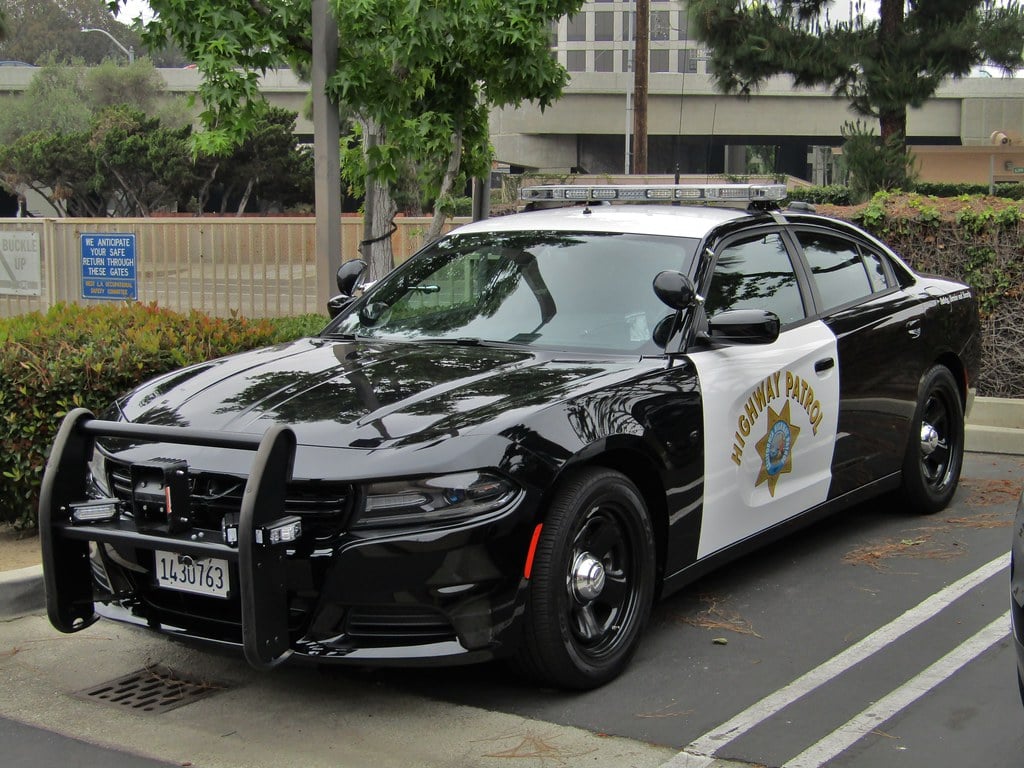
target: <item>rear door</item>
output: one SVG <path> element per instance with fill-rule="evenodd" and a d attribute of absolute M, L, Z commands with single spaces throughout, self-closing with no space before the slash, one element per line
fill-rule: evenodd
<path fill-rule="evenodd" d="M 797 226 L 793 230 L 809 270 L 810 284 L 820 318 L 837 338 L 839 376 L 843 384 L 839 400 L 838 437 L 833 468 L 833 498 L 895 473 L 901 467 L 916 402 L 918 385 L 925 366 L 925 348 L 919 299 L 909 295 L 899 286 L 884 254 L 870 243 L 823 227 Z"/>
<path fill-rule="evenodd" d="M 697 557 L 702 558 L 790 519 L 828 498 L 838 413 L 840 378 L 836 337 L 825 324 L 812 318 L 814 307 L 805 271 L 794 257 L 792 242 L 782 228 L 766 226 L 713 243 L 714 266 L 707 285 L 703 287 L 706 317 L 731 309 L 766 309 L 780 316 L 782 332 L 773 344 L 730 345 L 718 348 L 694 347 L 689 355 L 698 370 L 704 409 L 705 491 Z"/>

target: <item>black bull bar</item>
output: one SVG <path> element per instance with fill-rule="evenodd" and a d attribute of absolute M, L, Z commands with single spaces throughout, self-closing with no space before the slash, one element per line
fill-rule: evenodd
<path fill-rule="evenodd" d="M 68 413 L 59 429 L 44 474 L 40 494 L 39 525 L 48 618 L 57 630 L 67 633 L 83 630 L 98 619 L 94 605 L 88 543 L 127 543 L 147 549 L 170 549 L 188 555 L 219 558 L 238 564 L 244 654 L 248 662 L 256 668 L 271 668 L 291 655 L 287 622 L 288 612 L 285 579 L 285 555 L 283 546 L 257 542 L 257 532 L 285 515 L 286 486 L 292 475 L 296 442 L 294 432 L 285 425 L 273 425 L 264 435 L 224 432 L 97 420 L 90 411 L 80 407 Z M 123 438 L 136 441 L 167 443 L 255 451 L 246 484 L 239 516 L 237 548 L 221 542 L 152 534 L 124 524 L 72 524 L 72 504 L 87 500 L 87 467 L 96 437 Z"/>

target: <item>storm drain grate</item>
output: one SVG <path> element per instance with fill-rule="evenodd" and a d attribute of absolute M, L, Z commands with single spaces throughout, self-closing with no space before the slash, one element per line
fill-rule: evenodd
<path fill-rule="evenodd" d="M 226 689 L 225 685 L 203 681 L 190 680 L 168 668 L 160 666 L 152 666 L 128 674 L 114 680 L 96 685 L 75 693 L 77 697 L 124 707 L 139 712 L 158 714 L 183 706 Z"/>

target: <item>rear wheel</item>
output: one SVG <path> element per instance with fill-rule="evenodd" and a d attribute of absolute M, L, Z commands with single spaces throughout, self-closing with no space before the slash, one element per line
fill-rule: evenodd
<path fill-rule="evenodd" d="M 910 438 L 903 465 L 903 494 L 919 512 L 933 513 L 945 508 L 952 498 L 957 488 L 963 461 L 964 439 L 964 417 L 960 392 L 950 371 L 945 366 L 935 366 L 926 373 L 919 388 L 919 400 L 912 425 Z"/>
<path fill-rule="evenodd" d="M 540 681 L 570 689 L 591 689 L 610 681 L 622 671 L 634 652 L 651 609 L 654 590 L 655 552 L 652 527 L 643 499 L 634 485 L 623 474 L 603 468 L 587 468 L 570 477 L 556 492 L 535 553 L 525 619 L 525 639 L 517 657 L 518 665 Z"/>

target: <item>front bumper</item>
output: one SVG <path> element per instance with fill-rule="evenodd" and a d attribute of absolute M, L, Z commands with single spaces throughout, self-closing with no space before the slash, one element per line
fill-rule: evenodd
<path fill-rule="evenodd" d="M 262 437 L 98 421 L 82 409 L 68 415 L 56 439 L 41 491 L 40 526 L 49 620 L 65 633 L 85 628 L 100 616 L 136 623 L 184 639 L 241 647 L 252 666 L 269 669 L 295 653 L 320 660 L 383 664 L 463 663 L 502 654 L 516 645 L 524 589 L 523 567 L 534 525 L 526 492 L 509 506 L 477 519 L 430 529 L 352 532 L 339 525 L 338 530 L 312 529 L 297 542 L 269 544 L 265 531 L 289 515 L 286 489 L 291 478 L 296 442 L 288 427 L 275 426 Z M 153 529 L 130 516 L 77 524 L 70 513 L 87 496 L 86 467 L 97 436 L 255 451 L 238 512 L 237 538 L 212 526 Z M 154 575 L 157 550 L 198 560 L 213 558 L 226 562 L 231 588 L 226 598 L 186 593 L 161 586 Z"/>

